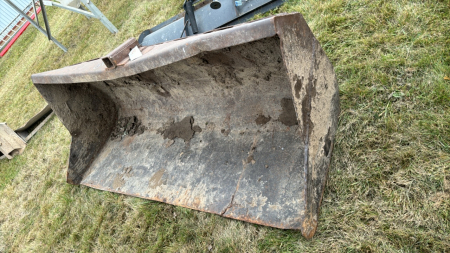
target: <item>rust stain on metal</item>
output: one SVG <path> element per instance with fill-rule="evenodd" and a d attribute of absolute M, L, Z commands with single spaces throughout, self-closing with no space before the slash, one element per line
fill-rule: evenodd
<path fill-rule="evenodd" d="M 173 139 L 169 139 L 164 145 L 166 148 L 170 147 L 175 141 Z"/>
<path fill-rule="evenodd" d="M 248 155 L 247 161 L 246 160 L 242 160 L 242 162 L 243 168 L 237 183 L 236 188 L 232 196 L 231 197 L 230 204 L 229 202 L 228 206 L 219 214 L 223 216 L 233 205 L 235 196 L 238 190 L 245 171 L 249 162 L 247 162 L 250 159 L 248 158 L 252 159 L 249 161 L 253 163 L 254 159 L 253 158 L 253 154 L 255 150 L 258 140 L 258 136 L 256 136 L 253 138 L 253 142 L 249 152 Z"/>
<path fill-rule="evenodd" d="M 192 205 L 193 207 L 198 209 L 200 204 L 201 204 L 201 201 L 199 197 L 195 197 L 193 202 Z"/>
<path fill-rule="evenodd" d="M 304 221 L 303 220 L 301 232 L 302 230 L 302 234 L 305 238 L 310 239 L 312 238 L 316 231 L 318 223 L 317 220 L 312 217 L 307 217 Z"/>
<path fill-rule="evenodd" d="M 24 151 L 28 141 L 39 131 L 54 114 L 48 103 L 44 108 L 30 119 L 22 126 L 14 130 L 9 128 L 6 123 L 0 123 L 0 159 L 9 158 L 7 159 L 12 159 L 15 155 L 20 154 Z"/>
<path fill-rule="evenodd" d="M 107 68 L 116 68 L 119 64 L 122 61 L 128 57 L 128 55 L 133 48 L 138 45 L 138 41 L 134 38 L 130 38 L 125 42 L 102 58 L 103 63 L 104 63 Z"/>
<path fill-rule="evenodd" d="M 26 146 L 26 145 L 25 141 L 16 134 L 12 129 L 8 127 L 6 123 L 0 123 L 0 157 L 2 153 L 4 155 L 9 159 L 12 159 L 14 155 L 21 153 L 22 153 Z"/>
<path fill-rule="evenodd" d="M 149 181 L 149 188 L 155 189 L 155 188 L 164 184 L 164 180 L 162 178 L 166 170 L 165 169 L 161 169 L 155 173 L 151 178 Z"/>
<path fill-rule="evenodd" d="M 134 140 L 136 136 L 129 136 L 126 138 L 124 138 L 124 146 L 128 147 L 131 143 L 133 143 Z"/>
<path fill-rule="evenodd" d="M 123 176 L 122 174 L 117 174 L 114 179 L 113 184 L 113 188 L 117 189 L 123 187 L 125 183 L 125 179 L 124 181 Z"/>

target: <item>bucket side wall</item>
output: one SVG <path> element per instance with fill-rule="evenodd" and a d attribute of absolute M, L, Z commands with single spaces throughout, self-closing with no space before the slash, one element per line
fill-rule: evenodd
<path fill-rule="evenodd" d="M 89 166 L 96 157 L 109 137 L 117 120 L 117 111 L 114 103 L 102 92 L 89 84 L 34 84 L 49 104 L 70 133 L 72 138 L 67 176 L 67 182 L 71 184 L 79 184 L 81 181 Z"/>
<path fill-rule="evenodd" d="M 284 62 L 288 70 L 297 116 L 300 123 L 299 133 L 304 143 L 304 163 L 303 168 L 306 179 L 306 211 L 301 214 L 303 218 L 302 232 L 306 238 L 311 238 L 316 231 L 320 206 L 326 181 L 331 158 L 332 149 L 338 121 L 339 110 L 339 89 L 333 68 L 328 58 L 306 23 L 301 14 L 275 17 L 275 26 L 281 41 L 281 46 Z"/>

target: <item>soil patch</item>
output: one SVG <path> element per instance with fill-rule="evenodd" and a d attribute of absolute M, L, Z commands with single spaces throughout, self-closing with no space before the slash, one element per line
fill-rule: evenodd
<path fill-rule="evenodd" d="M 111 140 L 121 138 L 126 135 L 130 135 L 131 136 L 137 134 L 139 135 L 143 133 L 146 129 L 146 128 L 136 116 L 132 116 L 130 117 L 124 117 L 119 119 L 115 129 L 114 130 L 111 134 Z"/>
<path fill-rule="evenodd" d="M 180 138 L 187 142 L 193 137 L 195 132 L 200 132 L 203 130 L 198 126 L 193 126 L 194 120 L 193 116 L 188 116 L 183 119 L 179 122 L 173 123 L 170 125 L 162 132 L 164 139 L 169 139 L 173 140 L 176 138 Z"/>
<path fill-rule="evenodd" d="M 266 117 L 264 115 L 260 115 L 255 119 L 255 123 L 258 125 L 264 125 L 270 121 L 271 119 L 271 117 L 270 116 Z"/>
<path fill-rule="evenodd" d="M 281 101 L 282 112 L 279 116 L 278 120 L 285 125 L 290 127 L 291 126 L 298 125 L 297 117 L 296 114 L 293 102 L 293 100 L 289 98 L 283 98 Z"/>

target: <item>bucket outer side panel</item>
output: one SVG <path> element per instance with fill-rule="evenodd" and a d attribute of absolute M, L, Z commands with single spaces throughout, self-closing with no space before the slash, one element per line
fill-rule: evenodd
<path fill-rule="evenodd" d="M 307 181 L 305 201 L 306 207 L 303 215 L 302 234 L 307 238 L 311 238 L 316 231 L 320 206 L 329 168 L 334 139 L 338 122 L 338 116 L 340 111 L 339 100 L 339 89 L 333 67 L 321 46 L 311 31 L 301 14 L 282 16 L 275 16 L 274 21 L 277 33 L 281 41 L 281 46 L 284 62 L 287 68 L 292 90 L 295 107 L 300 126 L 299 133 L 304 144 L 304 163 L 303 168 Z"/>

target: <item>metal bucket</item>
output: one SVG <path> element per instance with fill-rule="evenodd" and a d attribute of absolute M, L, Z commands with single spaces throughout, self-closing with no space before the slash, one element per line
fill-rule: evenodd
<path fill-rule="evenodd" d="M 132 39 L 106 57 L 31 76 L 34 84 L 72 135 L 67 181 L 72 184 L 80 184 L 99 189 L 154 200 L 216 214 L 226 217 L 284 229 L 300 229 L 306 238 L 312 237 L 316 229 L 320 204 L 328 172 L 339 111 L 338 87 L 332 65 L 301 15 L 297 13 L 280 15 L 152 46 L 139 48 L 143 55 L 131 62 L 127 54 L 135 44 Z"/>

